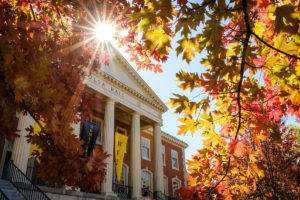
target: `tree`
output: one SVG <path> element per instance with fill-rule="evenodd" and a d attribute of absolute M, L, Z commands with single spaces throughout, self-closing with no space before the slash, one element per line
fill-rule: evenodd
<path fill-rule="evenodd" d="M 269 138 L 261 142 L 261 145 L 257 145 L 253 140 L 243 140 L 243 148 L 251 148 L 255 155 L 247 154 L 242 157 L 238 157 L 231 155 L 235 161 L 232 165 L 228 174 L 229 180 L 218 186 L 212 190 L 205 185 L 206 182 L 213 182 L 215 177 L 224 173 L 224 168 L 220 167 L 225 164 L 224 159 L 228 159 L 228 157 L 220 157 L 217 151 L 212 151 L 209 149 L 202 149 L 198 151 L 198 154 L 194 155 L 192 160 L 187 163 L 190 168 L 190 172 L 189 176 L 191 186 L 181 188 L 178 192 L 183 199 L 191 199 L 195 198 L 204 199 L 265 199 L 298 199 L 300 186 L 299 177 L 299 152 L 295 151 L 295 148 L 299 148 L 299 144 L 295 142 L 297 135 L 292 129 L 286 128 L 282 128 L 282 141 L 278 144 L 273 138 Z M 212 177 L 206 177 L 208 170 Z M 248 137 L 251 137 L 251 132 L 248 132 Z M 198 185 L 199 182 L 203 184 Z M 209 154 L 208 156 L 204 154 Z"/>
<path fill-rule="evenodd" d="M 179 127 L 181 134 L 200 132 L 205 139 L 203 149 L 212 153 L 206 154 L 208 163 L 211 161 L 209 155 L 215 152 L 220 156 L 226 158 L 226 163 L 220 166 L 224 173 L 216 175 L 213 181 L 204 183 L 210 192 L 221 186 L 227 186 L 230 171 L 240 166 L 238 158 L 246 156 L 255 157 L 256 153 L 242 141 L 252 140 L 258 146 L 270 137 L 280 144 L 280 125 L 285 116 L 292 115 L 299 119 L 300 110 L 298 33 L 299 19 L 297 1 L 293 0 L 273 1 L 268 0 L 256 1 L 239 0 L 235 1 L 215 0 L 204 0 L 200 3 L 189 2 L 185 0 L 156 0 L 110 1 L 64 0 L 30 1 L 1 1 L 0 43 L 1 97 L 0 129 L 9 139 L 15 136 L 11 121 L 16 112 L 24 111 L 31 115 L 37 122 L 42 118 L 47 122 L 39 136 L 29 135 L 29 141 L 38 145 L 43 149 L 42 154 L 36 153 L 47 171 L 40 171 L 41 177 L 60 184 L 64 184 L 91 189 L 99 188 L 100 176 L 92 176 L 98 174 L 103 174 L 102 161 L 104 156 L 96 155 L 90 158 L 78 158 L 82 153 L 80 149 L 81 142 L 71 134 L 70 122 L 79 121 L 78 112 L 85 120 L 90 112 L 89 107 L 92 101 L 88 94 L 83 92 L 82 79 L 101 65 L 99 61 L 109 62 L 106 51 L 93 43 L 89 29 L 86 25 L 95 23 L 97 17 L 103 16 L 116 24 L 118 45 L 126 47 L 138 69 L 145 69 L 162 72 L 161 63 L 167 60 L 171 47 L 171 39 L 178 39 L 177 54 L 182 54 L 185 61 L 189 62 L 198 54 L 204 53 L 208 55 L 200 62 L 208 69 L 204 74 L 179 72 L 177 78 L 182 89 L 202 92 L 191 98 L 178 94 L 170 100 L 170 104 L 176 108 L 175 113 L 183 113 L 183 117 L 179 119 L 183 124 Z M 238 185 L 235 191 L 230 184 L 228 198 L 242 190 Z M 122 30 L 127 30 L 127 37 L 119 37 Z M 205 175 L 211 179 L 211 174 L 208 170 Z M 203 31 L 198 30 L 200 25 L 204 26 Z M 57 179 L 58 172 L 62 178 Z"/>
<path fill-rule="evenodd" d="M 128 51 L 132 56 L 132 60 L 141 69 L 153 70 L 157 72 L 162 71 L 160 63 L 166 60 L 172 47 L 170 41 L 175 37 L 178 45 L 176 49 L 178 55 L 182 54 L 182 59 L 189 63 L 198 54 L 206 54 L 200 63 L 206 67 L 206 72 L 201 74 L 181 71 L 177 74 L 180 89 L 193 91 L 195 96 L 189 97 L 179 94 L 174 94 L 169 103 L 175 109 L 175 113 L 180 113 L 184 116 L 178 119 L 183 124 L 179 126 L 179 134 L 183 134 L 200 132 L 205 139 L 203 145 L 190 167 L 201 172 L 193 175 L 193 185 L 202 185 L 199 190 L 205 189 L 202 193 L 207 193 L 211 195 L 219 188 L 226 191 L 226 199 L 235 199 L 249 192 L 250 187 L 244 187 L 238 183 L 245 179 L 255 187 L 261 184 L 256 181 L 256 176 L 250 171 L 255 171 L 260 178 L 266 176 L 257 158 L 263 152 L 263 144 L 271 140 L 282 145 L 282 127 L 285 119 L 290 116 L 295 116 L 298 121 L 300 116 L 300 89 L 299 44 L 299 8 L 295 0 L 272 1 L 268 0 L 256 1 L 239 0 L 235 1 L 215 0 L 204 0 L 200 2 L 190 2 L 186 0 L 142 1 L 132 1 L 133 14 L 129 16 L 134 39 L 121 39 L 121 44 L 128 46 Z M 251 148 L 250 144 L 256 145 L 257 149 Z M 271 192 L 270 196 L 276 194 Z"/>
<path fill-rule="evenodd" d="M 40 160 L 38 171 L 40 177 L 50 184 L 67 185 L 87 191 L 100 190 L 100 182 L 105 176 L 105 165 L 104 160 L 108 155 L 99 149 L 95 149 L 92 156 L 83 158 L 82 142 L 72 132 L 71 123 L 87 120 L 91 113 L 91 109 L 96 103 L 91 94 L 85 92 L 83 81 L 85 77 L 100 67 L 102 63 L 107 64 L 108 56 L 104 47 L 100 48 L 91 35 L 91 27 L 86 24 L 95 18 L 98 11 L 111 10 L 111 4 L 101 5 L 97 2 L 83 1 L 66 1 L 62 0 L 30 1 L 26 0 L 12 1 L 0 1 L 0 97 L 1 101 L 0 108 L 0 134 L 11 141 L 19 135 L 13 123 L 17 112 L 22 112 L 32 117 L 42 130 L 37 135 L 33 135 L 33 127 L 28 127 L 28 141 L 38 146 L 42 151 L 35 151 L 33 155 Z M 41 126 L 41 120 L 45 122 L 45 126 Z M 118 10 L 111 13 L 111 18 Z"/>

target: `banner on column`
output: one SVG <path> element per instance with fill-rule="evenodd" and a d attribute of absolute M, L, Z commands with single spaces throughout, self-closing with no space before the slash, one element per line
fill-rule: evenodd
<path fill-rule="evenodd" d="M 120 182 L 121 178 L 122 167 L 123 163 L 124 156 L 126 148 L 127 142 L 128 137 L 125 135 L 121 134 L 117 132 L 115 134 L 115 153 L 116 173 L 117 181 Z"/>
<path fill-rule="evenodd" d="M 29 158 L 35 157 L 33 156 L 33 152 L 35 151 L 38 151 L 40 154 L 42 151 L 37 145 L 33 144 L 31 144 L 30 147 L 29 154 Z M 39 126 L 37 122 L 34 123 L 34 128 L 33 135 L 39 135 L 41 131 L 41 127 Z M 41 120 L 39 121 L 42 126 L 45 127 L 45 123 Z M 37 161 L 38 162 L 39 162 L 38 158 Z"/>
<path fill-rule="evenodd" d="M 84 122 L 82 130 L 80 137 L 80 139 L 84 141 L 83 147 L 85 151 L 84 156 L 85 157 L 90 156 L 90 153 L 93 151 L 96 141 L 100 128 L 99 126 L 91 122 L 85 121 L 87 122 Z"/>

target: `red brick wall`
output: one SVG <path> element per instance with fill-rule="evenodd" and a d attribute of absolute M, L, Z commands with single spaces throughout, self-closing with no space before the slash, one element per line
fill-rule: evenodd
<path fill-rule="evenodd" d="M 171 143 L 162 140 L 162 145 L 165 146 L 165 164 L 167 164 L 163 167 L 164 175 L 168 177 L 168 195 L 172 196 L 173 193 L 172 188 L 172 178 L 173 178 L 177 177 L 181 182 L 181 186 L 185 185 L 184 184 L 184 170 L 182 152 L 182 148 L 179 147 Z M 142 140 L 142 137 L 146 138 L 150 140 L 150 156 L 151 160 L 149 161 L 142 158 L 141 163 L 141 168 L 144 169 L 148 168 L 152 173 L 154 176 L 154 149 L 153 136 L 147 133 L 141 132 L 141 138 Z M 178 164 L 179 168 L 178 170 L 174 169 L 172 169 L 171 156 L 171 149 L 172 149 L 178 152 Z M 155 181 L 153 176 L 152 185 Z M 152 188 L 154 189 L 154 184 Z"/>
<path fill-rule="evenodd" d="M 151 135 L 141 131 L 141 140 L 140 144 L 142 148 L 142 138 L 146 138 L 146 139 L 150 140 L 150 160 L 143 159 L 142 156 L 142 149 L 141 152 L 141 169 L 147 169 L 152 172 L 153 178 L 151 181 L 152 186 L 152 190 L 154 190 L 154 159 L 154 149 L 153 136 L 151 136 Z"/>
<path fill-rule="evenodd" d="M 181 182 L 181 186 L 185 185 L 184 184 L 184 170 L 182 153 L 182 149 L 179 147 L 175 145 L 162 140 L 162 145 L 165 146 L 165 165 L 163 169 L 164 173 L 164 175 L 168 177 L 168 195 L 171 196 L 172 196 L 173 193 L 172 188 L 172 178 L 175 178 L 177 175 L 177 177 Z M 176 169 L 172 169 L 172 162 L 171 153 L 171 149 L 172 149 L 178 152 L 178 164 L 179 168 L 177 171 Z"/>

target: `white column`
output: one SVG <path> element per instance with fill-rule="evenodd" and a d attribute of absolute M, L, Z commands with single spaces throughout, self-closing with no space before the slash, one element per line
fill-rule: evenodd
<path fill-rule="evenodd" d="M 16 137 L 14 141 L 12 153 L 12 159 L 15 165 L 24 173 L 26 173 L 28 160 L 29 155 L 30 145 L 27 141 L 26 135 L 28 135 L 28 131 L 24 130 L 27 128 L 31 125 L 32 126 L 34 126 L 34 120 L 29 114 L 25 115 L 21 113 L 19 119 L 17 129 L 20 131 L 16 133 L 20 135 L 20 137 Z"/>
<path fill-rule="evenodd" d="M 110 99 L 109 98 L 106 102 L 105 108 L 104 119 L 104 127 L 103 140 L 102 149 L 110 155 L 105 161 L 107 163 L 106 174 L 105 180 L 102 183 L 101 192 L 106 195 L 108 195 L 113 194 L 112 190 L 113 168 L 113 160 L 114 140 L 114 101 Z"/>
<path fill-rule="evenodd" d="M 132 192 L 132 197 L 133 199 L 137 199 L 141 197 L 141 159 L 140 132 L 140 115 L 137 113 L 133 113 L 132 118 L 132 122 L 130 140 L 131 147 L 130 154 L 130 169 Z"/>
<path fill-rule="evenodd" d="M 159 124 L 155 124 L 154 127 L 154 165 L 155 169 L 154 174 L 155 186 L 155 191 L 159 191 L 162 192 L 164 191 L 163 178 L 163 169 L 162 154 L 162 150 L 161 133 L 161 129 Z"/>

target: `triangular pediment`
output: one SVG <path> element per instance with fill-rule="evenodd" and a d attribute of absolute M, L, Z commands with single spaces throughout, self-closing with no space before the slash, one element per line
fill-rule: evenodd
<path fill-rule="evenodd" d="M 141 77 L 135 70 L 121 54 L 115 47 L 109 45 L 109 50 L 111 57 L 109 62 L 109 66 L 103 66 L 100 70 L 101 73 L 104 73 L 111 77 L 115 79 L 126 87 L 127 87 L 134 93 L 141 97 L 153 102 L 153 104 L 155 104 L 159 106 L 161 110 L 165 112 L 168 109 L 164 103 L 155 93 L 150 87 Z"/>

